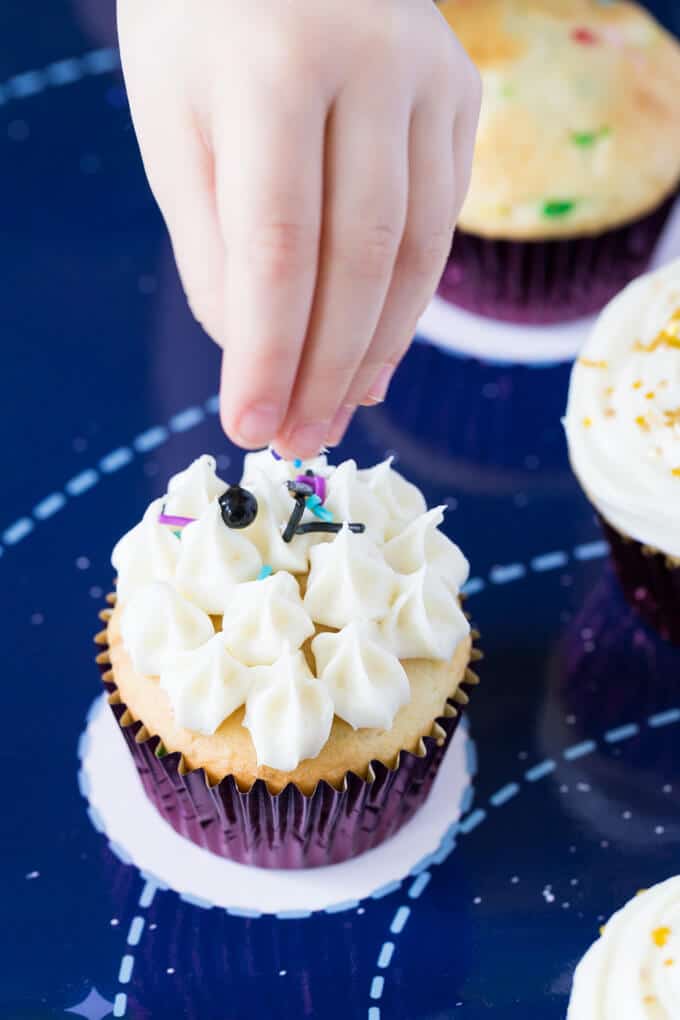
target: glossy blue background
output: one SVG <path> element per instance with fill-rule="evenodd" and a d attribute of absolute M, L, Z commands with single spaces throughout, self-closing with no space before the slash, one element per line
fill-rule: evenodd
<path fill-rule="evenodd" d="M 487 656 L 468 717 L 480 757 L 473 804 L 451 854 L 396 890 L 336 914 L 297 919 L 248 919 L 194 906 L 161 889 L 140 907 L 145 881 L 114 855 L 89 821 L 77 783 L 77 743 L 99 683 L 90 644 L 103 594 L 111 586 L 110 547 L 171 474 L 206 449 L 219 456 L 222 475 L 237 477 L 241 455 L 222 437 L 214 409 L 219 354 L 188 316 L 165 233 L 144 179 L 113 46 L 113 15 L 110 3 L 27 0 L 0 10 L 0 142 L 3 185 L 0 212 L 1 341 L 0 401 L 5 440 L 0 447 L 3 690 L 2 765 L 4 782 L 0 1012 L 8 1020 L 76 1015 L 105 1016 L 125 1003 L 128 1017 L 270 1018 L 526 1018 L 532 1009 L 544 1020 L 564 1018 L 572 968 L 608 914 L 636 891 L 679 870 L 679 721 L 677 689 L 680 653 L 658 642 L 629 612 L 613 580 L 592 513 L 570 474 L 560 424 L 570 366 L 538 368 L 491 365 L 456 358 L 422 342 L 412 347 L 384 406 L 358 415 L 339 454 L 369 465 L 393 450 L 403 472 L 424 488 L 429 504 L 448 502 L 447 529 L 470 557 L 476 593 L 470 600 Z M 135 915 L 146 921 L 138 946 L 125 945 Z M 678 5 L 669 1 L 659 12 L 680 29 Z M 123 956 L 135 958 L 130 981 L 119 980 Z M 518 788 L 501 807 L 495 794 L 512 782 Z M 547 759 L 556 768 L 538 780 L 531 770 Z"/>

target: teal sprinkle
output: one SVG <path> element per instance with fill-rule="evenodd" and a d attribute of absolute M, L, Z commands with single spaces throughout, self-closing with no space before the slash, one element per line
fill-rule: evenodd
<path fill-rule="evenodd" d="M 262 566 L 262 567 L 258 575 L 257 580 L 263 580 L 270 576 L 273 572 L 273 566 L 266 564 Z"/>
<path fill-rule="evenodd" d="M 177 530 L 173 531 L 173 533 L 178 539 L 181 539 L 181 530 Z"/>
<path fill-rule="evenodd" d="M 569 214 L 575 208 L 576 202 L 572 200 L 564 199 L 566 200 L 551 200 L 547 201 L 543 204 L 542 211 L 543 216 L 550 218 L 560 218 Z"/>
<path fill-rule="evenodd" d="M 293 462 L 293 466 L 297 469 L 301 468 L 303 464 L 303 461 L 299 458 L 295 458 Z"/>
<path fill-rule="evenodd" d="M 333 520 L 333 515 L 328 509 L 321 504 L 319 497 L 316 494 L 307 498 L 306 503 L 307 508 L 317 517 L 322 520 L 329 522 Z"/>

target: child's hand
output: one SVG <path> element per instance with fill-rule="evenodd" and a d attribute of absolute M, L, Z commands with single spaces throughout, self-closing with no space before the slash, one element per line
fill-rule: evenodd
<path fill-rule="evenodd" d="M 338 443 L 357 404 L 379 402 L 437 283 L 449 251 L 455 221 L 467 189 L 480 97 L 479 76 L 431 0 L 119 0 L 119 27 L 123 65 L 146 171 L 170 232 L 183 282 L 195 317 L 224 350 L 221 389 L 221 418 L 228 435 L 247 448 L 273 441 L 284 455 L 310 457 L 323 443 Z"/>

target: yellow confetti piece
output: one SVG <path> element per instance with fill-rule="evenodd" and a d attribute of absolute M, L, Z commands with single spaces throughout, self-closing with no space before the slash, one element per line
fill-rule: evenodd
<path fill-rule="evenodd" d="M 679 467 L 672 469 L 671 474 L 675 477 L 680 477 L 680 467 Z"/>
<path fill-rule="evenodd" d="M 675 962 L 673 958 L 669 958 L 664 961 L 664 966 L 669 967 L 670 967 L 674 966 Z"/>
<path fill-rule="evenodd" d="M 652 940 L 657 947 L 661 948 L 665 946 L 671 933 L 671 929 L 666 926 L 662 926 L 653 930 L 651 933 Z"/>
<path fill-rule="evenodd" d="M 608 362 L 605 360 L 594 360 L 586 358 L 580 358 L 578 363 L 586 367 L 598 369 L 606 369 L 608 366 Z"/>
<path fill-rule="evenodd" d="M 655 394 L 652 390 L 645 395 L 645 396 L 647 400 L 652 400 L 655 398 Z"/>
<path fill-rule="evenodd" d="M 633 349 L 636 351 L 647 353 L 652 353 L 662 347 L 672 348 L 680 350 L 680 307 L 673 314 L 662 330 L 659 333 L 649 344 L 644 344 L 641 340 L 636 340 Z"/>
<path fill-rule="evenodd" d="M 637 380 L 632 384 L 632 388 L 636 390 L 640 389 L 643 385 L 642 380 Z"/>
<path fill-rule="evenodd" d="M 585 417 L 582 423 L 585 428 L 589 428 L 591 427 L 593 423 L 591 418 L 589 417 Z"/>
<path fill-rule="evenodd" d="M 649 431 L 650 429 L 649 424 L 645 416 L 639 416 L 635 418 L 635 423 L 644 431 Z"/>

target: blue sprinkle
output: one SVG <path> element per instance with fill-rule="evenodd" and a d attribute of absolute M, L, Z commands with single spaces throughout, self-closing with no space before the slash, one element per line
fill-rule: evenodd
<path fill-rule="evenodd" d="M 381 1020 L 381 1013 L 380 1008 L 376 1006 L 371 1006 L 368 1011 L 368 1020 Z"/>
<path fill-rule="evenodd" d="M 458 824 L 459 831 L 465 834 L 468 834 L 480 825 L 486 818 L 486 812 L 482 809 L 477 809 Z"/>
<path fill-rule="evenodd" d="M 485 583 L 482 578 L 473 577 L 467 581 L 461 590 L 464 595 L 472 595 L 482 591 L 485 587 Z"/>
<path fill-rule="evenodd" d="M 273 569 L 271 565 L 266 564 L 261 567 L 257 580 L 263 580 L 270 576 L 273 572 Z"/>
<path fill-rule="evenodd" d="M 495 584 L 505 584 L 524 577 L 526 573 L 526 569 L 523 564 L 516 563 L 502 566 L 494 566 L 490 572 L 489 577 L 490 581 Z"/>
<path fill-rule="evenodd" d="M 99 463 L 99 467 L 102 472 L 110 474 L 120 469 L 128 464 L 133 458 L 132 451 L 126 447 L 122 447 L 113 451 L 101 459 Z"/>
<path fill-rule="evenodd" d="M 140 940 L 145 924 L 145 919 L 139 916 L 135 916 L 132 920 L 129 930 L 127 940 L 128 945 L 137 946 Z"/>
<path fill-rule="evenodd" d="M 74 58 L 69 58 L 52 63 L 47 66 L 44 71 L 45 77 L 50 85 L 57 86 L 71 83 L 80 79 L 81 75 L 80 62 Z"/>
<path fill-rule="evenodd" d="M 87 491 L 95 485 L 99 479 L 97 472 L 93 469 L 87 469 L 66 483 L 65 487 L 70 496 L 74 497 L 82 494 Z"/>
<path fill-rule="evenodd" d="M 607 543 L 601 540 L 579 545 L 574 548 L 574 557 L 578 560 L 584 561 L 606 556 L 609 550 Z"/>
<path fill-rule="evenodd" d="M 392 942 L 385 942 L 382 947 L 378 958 L 377 965 L 380 969 L 384 969 L 388 967 L 391 961 L 394 952 L 395 944 Z"/>
<path fill-rule="evenodd" d="M 426 887 L 430 880 L 431 876 L 429 872 L 425 871 L 418 876 L 417 878 L 412 884 L 408 891 L 409 898 L 416 899 L 420 896 Z"/>
<path fill-rule="evenodd" d="M 410 915 L 410 908 L 406 906 L 400 906 L 397 911 L 390 927 L 390 932 L 393 934 L 400 934 L 404 927 Z"/>
<path fill-rule="evenodd" d="M 532 569 L 536 572 L 543 572 L 557 569 L 566 565 L 568 561 L 567 553 L 561 551 L 557 551 L 539 556 L 532 559 L 531 564 Z"/>
<path fill-rule="evenodd" d="M 145 453 L 155 449 L 167 440 L 168 436 L 167 430 L 161 426 L 157 426 L 149 429 L 138 436 L 133 441 L 133 445 L 138 452 Z"/>
<path fill-rule="evenodd" d="M 122 957 L 118 979 L 120 984 L 127 984 L 130 980 L 134 964 L 134 956 L 127 954 Z"/>
<path fill-rule="evenodd" d="M 303 461 L 299 458 L 295 458 L 293 462 L 293 466 L 297 469 L 301 468 L 303 464 Z"/>
<path fill-rule="evenodd" d="M 172 431 L 179 433 L 187 431 L 195 426 L 204 420 L 205 414 L 201 408 L 197 407 L 190 407 L 185 410 L 175 415 L 169 422 L 169 426 Z"/>

